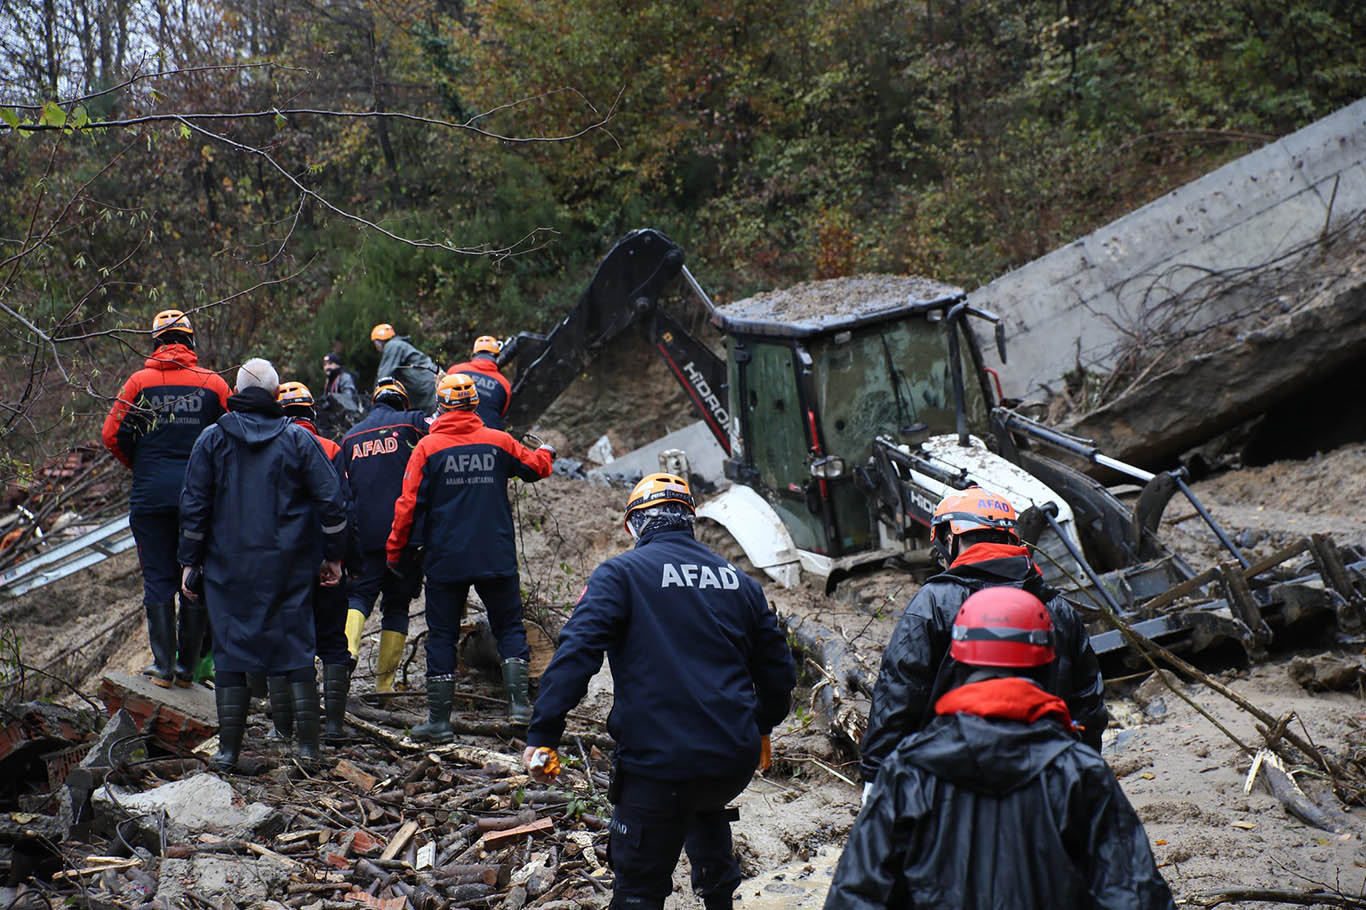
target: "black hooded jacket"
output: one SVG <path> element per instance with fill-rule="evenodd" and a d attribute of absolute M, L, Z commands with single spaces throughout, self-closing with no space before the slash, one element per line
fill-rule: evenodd
<path fill-rule="evenodd" d="M 885 650 L 870 707 L 867 727 L 861 745 L 861 771 L 864 782 L 874 781 L 881 763 L 905 736 L 924 727 L 930 719 L 934 697 L 948 689 L 947 668 L 952 625 L 962 603 L 974 592 L 997 585 L 1021 588 L 1043 600 L 1054 624 L 1056 659 L 1048 688 L 1064 698 L 1074 720 L 1083 728 L 1081 739 L 1098 750 L 1108 717 L 1099 665 L 1080 616 L 1049 586 L 1045 584 L 1027 555 L 960 563 L 928 580 L 909 602 Z"/>
<path fill-rule="evenodd" d="M 962 910 L 1037 910 L 1041 908 L 1152 910 L 1175 907 L 1168 888 L 1157 869 L 1144 828 L 1103 759 L 1049 718 L 1031 723 L 965 714 L 937 716 L 926 729 L 909 737 L 888 757 L 839 861 L 825 906 L 827 910 L 874 908 L 958 908 Z"/>

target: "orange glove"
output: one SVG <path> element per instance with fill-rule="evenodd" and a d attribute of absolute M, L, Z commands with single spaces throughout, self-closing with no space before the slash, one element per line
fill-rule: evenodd
<path fill-rule="evenodd" d="M 761 772 L 765 772 L 770 769 L 772 765 L 771 742 L 769 734 L 761 736 L 761 748 L 757 771 Z"/>
<path fill-rule="evenodd" d="M 533 750 L 527 750 L 532 753 L 526 763 L 531 776 L 535 779 L 547 782 L 557 777 L 560 773 L 560 764 L 556 750 L 546 747 L 538 747 Z"/>

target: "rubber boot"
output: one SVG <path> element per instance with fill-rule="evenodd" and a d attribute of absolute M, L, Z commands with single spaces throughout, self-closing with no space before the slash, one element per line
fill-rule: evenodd
<path fill-rule="evenodd" d="M 289 679 L 284 676 L 271 676 L 266 680 L 273 724 L 273 729 L 266 735 L 269 741 L 288 741 L 294 735 L 294 711 Z"/>
<path fill-rule="evenodd" d="M 233 771 L 240 756 L 250 702 L 249 687 L 241 686 L 219 687 L 214 691 L 219 725 L 219 750 L 212 760 L 221 772 Z"/>
<path fill-rule="evenodd" d="M 426 677 L 429 714 L 428 723 L 415 725 L 410 732 L 412 738 L 420 742 L 445 744 L 454 741 L 454 731 L 450 722 L 450 714 L 453 700 L 455 679 L 454 675 Z"/>
<path fill-rule="evenodd" d="M 358 661 L 359 649 L 364 627 L 367 617 L 365 613 L 355 609 L 348 609 L 345 625 L 345 633 L 348 651 L 351 659 L 350 667 L 353 671 Z"/>
<path fill-rule="evenodd" d="M 403 654 L 406 638 L 406 634 L 391 630 L 381 630 L 376 672 L 375 692 L 391 692 L 395 691 L 394 678 Z"/>
<path fill-rule="evenodd" d="M 321 759 L 322 755 L 319 743 L 321 728 L 319 699 L 316 682 L 312 679 L 304 681 L 289 682 L 289 686 L 292 697 L 295 728 L 297 734 L 296 751 L 298 758 L 305 761 L 316 761 Z"/>
<path fill-rule="evenodd" d="M 345 738 L 344 721 L 350 684 L 350 676 L 349 667 L 345 664 L 324 664 L 323 669 L 324 686 L 323 693 L 325 720 L 324 739 L 332 744 Z"/>
<path fill-rule="evenodd" d="M 207 608 L 201 603 L 189 603 L 182 600 L 179 613 L 178 634 L 179 645 L 175 665 L 175 685 L 182 687 L 190 687 L 194 681 L 196 668 L 202 653 L 204 634 L 208 619 Z"/>
<path fill-rule="evenodd" d="M 153 657 L 153 664 L 144 671 L 144 675 L 150 676 L 158 687 L 169 688 L 176 673 L 174 669 L 176 644 L 175 613 L 175 605 L 173 601 L 165 604 L 145 605 L 145 610 L 149 642 Z"/>
<path fill-rule="evenodd" d="M 511 658 L 503 661 L 501 666 L 508 703 L 508 719 L 511 724 L 523 726 L 528 725 L 532 717 L 532 708 L 529 698 L 529 666 L 527 661 L 519 658 Z"/>

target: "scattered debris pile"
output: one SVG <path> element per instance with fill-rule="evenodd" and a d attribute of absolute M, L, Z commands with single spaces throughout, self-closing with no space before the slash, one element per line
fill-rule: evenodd
<path fill-rule="evenodd" d="M 125 511 L 127 506 L 125 469 L 100 447 L 91 442 L 49 459 L 28 478 L 11 482 L 5 487 L 0 507 L 0 570 L 33 556 L 46 543 L 72 538 Z"/>
<path fill-rule="evenodd" d="M 408 712 L 379 709 L 354 700 L 348 720 L 358 739 L 329 749 L 324 763 L 301 766 L 288 743 L 267 740 L 260 718 L 249 734 L 243 775 L 220 776 L 207 760 L 217 743 L 203 715 L 213 709 L 208 689 L 163 690 L 130 676 L 107 677 L 100 693 L 112 713 L 97 740 L 90 714 L 36 705 L 22 707 L 5 729 L 0 775 L 15 782 L 0 801 L 0 868 L 7 873 L 0 906 L 30 894 L 35 906 L 72 898 L 94 906 L 229 907 L 244 905 L 334 907 L 584 907 L 606 903 L 611 878 L 605 864 L 608 762 L 601 733 L 568 733 L 561 777 L 553 787 L 533 784 L 523 772 L 513 731 L 491 710 L 455 716 L 466 742 L 429 748 L 360 715 L 404 721 Z M 468 744 L 478 734 L 495 737 L 502 749 Z"/>

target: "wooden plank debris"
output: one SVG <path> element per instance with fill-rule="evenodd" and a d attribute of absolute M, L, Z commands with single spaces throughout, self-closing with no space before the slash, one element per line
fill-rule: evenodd
<path fill-rule="evenodd" d="M 496 849 L 510 842 L 518 841 L 524 837 L 548 833 L 554 830 L 553 820 L 549 818 L 543 818 L 531 823 L 504 830 L 486 832 L 481 839 L 482 847 L 487 850 Z"/>
<path fill-rule="evenodd" d="M 389 842 L 380 857 L 381 860 L 392 860 L 407 846 L 408 842 L 418 830 L 419 826 L 418 822 L 410 820 L 402 825 L 398 831 Z"/>
<path fill-rule="evenodd" d="M 363 771 L 350 761 L 346 759 L 341 759 L 334 768 L 333 772 L 354 785 L 363 792 L 368 792 L 374 789 L 378 782 L 378 778 Z"/>

